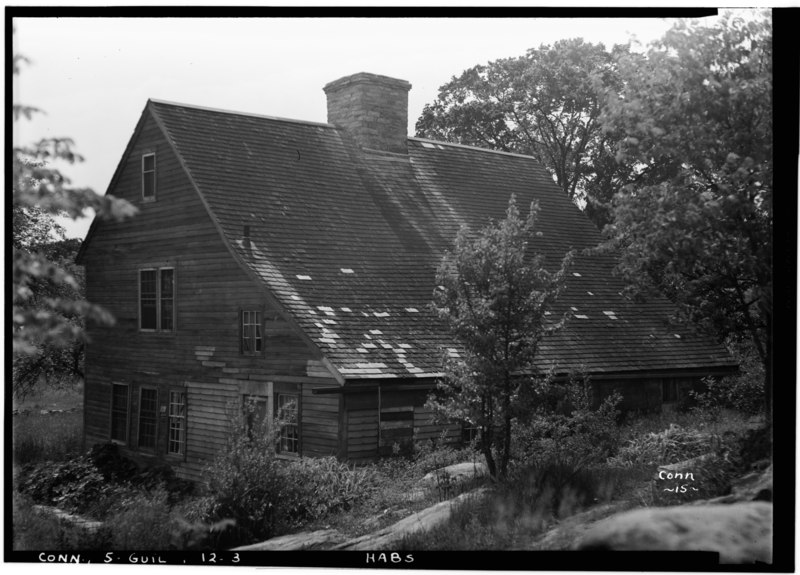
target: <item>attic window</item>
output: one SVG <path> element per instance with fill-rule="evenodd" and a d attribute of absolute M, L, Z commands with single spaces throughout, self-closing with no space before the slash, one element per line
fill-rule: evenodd
<path fill-rule="evenodd" d="M 154 153 L 150 153 L 142 155 L 142 195 L 144 200 L 155 200 L 156 194 L 156 158 Z"/>

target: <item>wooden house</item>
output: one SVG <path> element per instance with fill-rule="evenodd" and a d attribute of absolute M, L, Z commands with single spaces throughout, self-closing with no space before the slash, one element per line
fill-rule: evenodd
<path fill-rule="evenodd" d="M 567 250 L 594 247 L 601 239 L 598 231 L 533 158 L 406 136 L 408 82 L 362 72 L 327 84 L 328 123 L 307 122 L 148 100 L 107 192 L 137 205 L 138 216 L 122 223 L 95 221 L 77 260 L 86 268 L 87 298 L 108 308 L 117 319 L 114 327 L 90 327 L 85 380 L 85 443 L 114 441 L 139 459 L 170 463 L 183 477 L 199 479 L 206 461 L 225 446 L 231 412 L 250 399 L 266 414 L 282 408 L 292 421 L 282 427 L 278 450 L 289 457 L 333 454 L 354 461 L 374 458 L 404 440 L 439 436 L 424 403 L 441 370 L 442 353 L 458 353 L 458 348 L 430 307 L 437 265 L 463 223 L 477 228 L 503 216 L 511 193 L 522 207 L 537 199 L 540 206 L 537 247 L 555 265 Z M 573 312 L 568 327 L 541 344 L 540 366 L 564 372 L 583 368 L 602 392 L 621 390 L 627 407 L 655 409 L 676 398 L 680 387 L 704 375 L 727 373 L 736 367 L 725 350 L 714 342 L 669 324 L 670 305 L 664 300 L 639 303 L 622 296 L 623 283 L 612 275 L 612 257 L 578 255 L 559 305 Z"/>

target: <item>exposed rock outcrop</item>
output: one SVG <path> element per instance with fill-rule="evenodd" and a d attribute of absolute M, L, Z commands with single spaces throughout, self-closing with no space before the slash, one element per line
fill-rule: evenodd
<path fill-rule="evenodd" d="M 470 492 L 462 494 L 450 500 L 442 502 L 407 517 L 394 524 L 373 533 L 349 540 L 332 548 L 338 550 L 378 550 L 396 548 L 398 543 L 406 536 L 416 532 L 429 530 L 447 520 L 451 513 L 453 508 L 463 502 L 466 498 L 482 496 L 487 489 L 481 488 Z"/>
<path fill-rule="evenodd" d="M 715 551 L 720 553 L 720 562 L 729 564 L 761 562 L 770 563 L 772 559 L 773 516 L 771 503 L 759 501 L 729 504 L 687 505 L 673 507 L 640 509 L 619 514 L 596 523 L 576 545 L 575 549 L 590 550 L 695 550 Z"/>

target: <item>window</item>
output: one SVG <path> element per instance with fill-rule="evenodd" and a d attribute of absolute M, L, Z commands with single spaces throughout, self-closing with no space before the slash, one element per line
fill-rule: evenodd
<path fill-rule="evenodd" d="M 478 440 L 480 432 L 480 428 L 475 424 L 471 423 L 467 421 L 462 421 L 461 426 L 461 437 L 462 443 L 466 444 L 470 444 Z"/>
<path fill-rule="evenodd" d="M 154 200 L 156 193 L 156 161 L 155 154 L 151 153 L 142 156 L 142 195 L 144 200 Z"/>
<path fill-rule="evenodd" d="M 293 394 L 278 394 L 276 403 L 277 413 L 277 418 L 280 424 L 280 429 L 277 448 L 279 453 L 290 454 L 299 454 L 298 404 L 298 396 Z"/>
<path fill-rule="evenodd" d="M 140 269 L 140 288 L 139 292 L 140 306 L 140 329 L 151 331 L 172 331 L 174 327 L 174 311 L 175 285 L 173 268 L 162 268 L 158 269 Z"/>
<path fill-rule="evenodd" d="M 241 347 L 243 354 L 257 354 L 262 352 L 262 337 L 261 312 L 255 311 L 241 311 L 241 332 L 242 336 Z"/>
<path fill-rule="evenodd" d="M 156 441 L 157 414 L 158 400 L 158 389 L 142 387 L 140 391 L 139 420 L 138 437 L 138 447 L 146 449 L 155 449 Z"/>
<path fill-rule="evenodd" d="M 117 442 L 126 443 L 128 431 L 128 414 L 129 392 L 128 384 L 112 384 L 111 411 L 111 422 L 110 439 Z"/>
<path fill-rule="evenodd" d="M 180 391 L 171 391 L 169 395 L 169 421 L 168 454 L 185 455 L 186 433 L 186 396 L 185 392 Z"/>

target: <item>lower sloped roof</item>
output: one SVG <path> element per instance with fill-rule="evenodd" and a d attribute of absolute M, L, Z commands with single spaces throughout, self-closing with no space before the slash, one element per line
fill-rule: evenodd
<path fill-rule="evenodd" d="M 568 200 L 534 158 L 410 138 L 407 157 L 358 149 L 343 132 L 333 126 L 254 116 L 151 101 L 150 106 L 235 253 L 267 286 L 337 370 L 347 379 L 390 377 L 427 377 L 440 372 L 442 353 L 458 351 L 447 330 L 430 307 L 435 281 L 435 270 L 462 223 L 477 228 L 503 215 L 512 192 L 521 208 L 536 198 L 540 207 L 537 229 L 543 233 L 534 246 L 554 268 L 568 250 L 592 248 L 601 240 L 596 227 Z M 580 256 L 575 259 L 566 289 L 554 314 L 569 310 L 574 314 L 567 327 L 544 341 L 539 352 L 541 367 L 604 373 L 731 367 L 734 363 L 723 347 L 706 338 L 668 324 L 673 307 L 662 298 L 639 304 L 622 296 L 623 283 L 611 274 L 615 262 L 608 256 Z M 249 226 L 249 241 L 243 241 L 243 226 Z"/>

